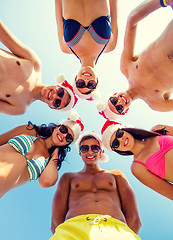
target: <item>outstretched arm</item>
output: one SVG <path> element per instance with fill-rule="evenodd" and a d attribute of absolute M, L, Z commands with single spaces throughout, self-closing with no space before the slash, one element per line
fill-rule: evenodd
<path fill-rule="evenodd" d="M 20 126 L 19 126 L 2 134 L 0 136 L 0 146 L 7 143 L 9 140 L 15 136 L 22 134 L 34 136 L 36 136 L 36 132 L 35 129 L 31 129 L 31 127 L 28 127 L 28 130 L 27 127 L 29 125 L 22 125 Z M 32 130 L 29 130 L 30 129 Z"/>
<path fill-rule="evenodd" d="M 56 227 L 65 221 L 65 219 L 68 209 L 68 198 L 70 190 L 70 187 L 71 173 L 66 173 L 64 174 L 63 174 L 59 181 L 56 192 L 55 193 L 52 204 L 52 209 L 51 226 L 51 230 L 53 234 L 54 234 Z"/>
<path fill-rule="evenodd" d="M 39 59 L 35 53 L 28 47 L 26 46 L 17 39 L 3 23 L 4 22 L 0 21 L 0 41 L 15 55 L 21 58 L 29 60 L 33 62 L 36 71 L 39 71 L 41 67 L 41 63 Z"/>
<path fill-rule="evenodd" d="M 137 234 L 138 234 L 142 224 L 140 219 L 138 210 L 136 198 L 134 193 L 124 174 L 120 171 L 115 171 L 114 174 L 116 178 L 118 189 L 120 195 L 120 199 L 122 206 L 122 210 L 126 220 L 128 226 Z"/>
<path fill-rule="evenodd" d="M 159 0 L 147 0 L 142 3 L 132 11 L 128 17 L 126 27 L 124 41 L 124 47 L 121 58 L 121 70 L 126 76 L 127 72 L 128 65 L 132 60 L 132 62 L 138 59 L 134 55 L 134 47 L 136 35 L 136 31 L 138 22 L 145 18 L 147 16 L 154 11 L 160 8 L 161 7 L 160 2 Z"/>
<path fill-rule="evenodd" d="M 71 50 L 69 48 L 66 43 L 64 39 L 63 30 L 63 16 L 62 11 L 63 13 L 62 4 L 62 0 L 55 0 L 55 8 L 56 18 L 57 26 L 58 36 L 60 47 L 62 51 L 62 52 L 67 53 L 68 53 L 72 54 Z"/>
<path fill-rule="evenodd" d="M 164 196 L 172 200 L 173 200 L 173 184 L 170 183 L 158 177 L 149 171 L 146 167 L 142 165 L 137 163 L 133 163 L 131 167 L 132 172 L 135 177 L 142 183 L 148 187 L 159 193 Z"/>
<path fill-rule="evenodd" d="M 111 37 L 108 43 L 104 52 L 109 52 L 114 50 L 116 46 L 118 37 L 118 30 L 117 17 L 118 13 L 117 6 L 117 0 L 109 0 L 110 9 L 111 21 Z"/>

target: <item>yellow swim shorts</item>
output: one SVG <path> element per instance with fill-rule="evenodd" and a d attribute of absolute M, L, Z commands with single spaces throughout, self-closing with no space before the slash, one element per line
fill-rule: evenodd
<path fill-rule="evenodd" d="M 87 215 L 81 215 L 67 220 L 56 228 L 54 235 L 49 239 L 52 240 L 140 240 L 140 237 L 136 234 L 123 222 L 111 217 L 112 216 L 106 215 L 93 214 L 89 214 Z"/>

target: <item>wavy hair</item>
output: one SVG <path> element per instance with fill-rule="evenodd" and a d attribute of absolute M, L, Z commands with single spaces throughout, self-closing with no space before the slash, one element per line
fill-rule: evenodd
<path fill-rule="evenodd" d="M 168 131 L 164 129 L 167 127 L 164 127 L 164 128 L 157 130 L 154 131 L 154 132 L 141 129 L 135 128 L 121 128 L 121 130 L 123 130 L 127 132 L 131 135 L 132 135 L 134 139 L 142 141 L 144 138 L 144 140 L 150 138 L 155 137 L 159 135 L 166 135 Z M 121 155 L 132 155 L 134 154 L 130 151 L 126 151 L 114 150 L 116 152 Z"/>
<path fill-rule="evenodd" d="M 59 127 L 61 125 L 59 125 L 52 123 L 47 124 L 49 125 L 43 124 L 42 124 L 39 126 L 35 124 L 34 124 L 30 121 L 29 120 L 27 127 L 28 131 L 29 130 L 35 129 L 36 131 L 36 135 L 42 136 L 44 140 L 45 139 L 51 136 L 55 128 Z M 67 154 L 67 152 L 71 151 L 71 147 L 70 149 L 69 144 L 62 146 L 53 146 L 47 150 L 52 157 L 52 154 L 56 148 L 59 148 L 59 155 L 57 159 L 58 159 L 57 167 L 58 171 L 61 167 L 63 161 L 64 161 Z M 32 126 L 32 128 L 28 128 L 31 126 Z"/>

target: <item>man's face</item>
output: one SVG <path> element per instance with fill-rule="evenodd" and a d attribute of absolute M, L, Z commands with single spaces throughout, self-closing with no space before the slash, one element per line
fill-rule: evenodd
<path fill-rule="evenodd" d="M 123 92 L 110 96 L 110 97 L 108 101 L 108 105 L 111 111 L 115 113 L 120 115 L 124 113 L 124 111 L 128 108 L 131 103 L 132 100 L 130 96 L 127 92 Z"/>
<path fill-rule="evenodd" d="M 98 81 L 98 77 L 97 79 L 95 72 L 93 68 L 89 66 L 85 67 L 82 67 L 78 74 L 77 75 L 75 79 L 76 85 L 77 88 L 80 93 L 85 94 L 89 94 L 94 91 L 97 86 Z"/>
<path fill-rule="evenodd" d="M 86 165 L 92 165 L 97 163 L 99 159 L 100 155 L 100 147 L 99 143 L 96 139 L 92 138 L 90 139 L 88 139 L 81 142 L 80 145 L 79 155 L 81 156 L 83 160 Z"/>
<path fill-rule="evenodd" d="M 41 91 L 42 98 L 44 102 L 48 104 L 49 106 L 50 107 L 54 109 L 62 109 L 68 105 L 71 99 L 70 95 L 69 94 L 64 88 L 57 86 L 45 86 Z"/>

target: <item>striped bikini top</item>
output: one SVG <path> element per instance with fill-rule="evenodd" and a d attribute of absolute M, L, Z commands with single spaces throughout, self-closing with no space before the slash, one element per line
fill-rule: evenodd
<path fill-rule="evenodd" d="M 45 168 L 47 166 L 49 159 L 50 155 L 49 157 L 45 159 L 42 157 L 30 159 L 27 159 L 26 155 L 30 149 L 35 140 L 42 137 L 37 137 L 26 135 L 18 135 L 9 140 L 8 143 L 11 146 L 25 157 L 27 161 L 28 170 L 30 178 L 30 180 L 34 180 L 38 179 Z"/>

